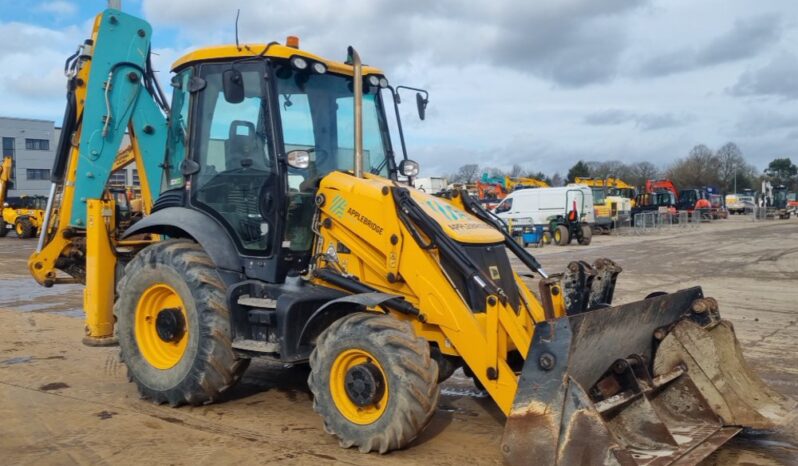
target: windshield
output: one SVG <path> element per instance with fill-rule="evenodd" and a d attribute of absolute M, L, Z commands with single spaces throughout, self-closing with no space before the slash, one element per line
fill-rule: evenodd
<path fill-rule="evenodd" d="M 604 188 L 592 188 L 593 196 L 593 204 L 596 205 L 604 205 L 606 200 L 606 196 Z"/>
<path fill-rule="evenodd" d="M 353 171 L 354 141 L 354 101 L 352 87 L 352 77 L 333 74 L 312 74 L 296 71 L 287 64 L 277 64 L 277 90 L 285 152 L 298 149 L 311 150 L 311 166 L 305 170 L 289 169 L 289 187 L 299 188 L 297 181 L 313 180 L 333 170 Z M 365 172 L 389 177 L 389 151 L 390 143 L 378 88 L 364 84 L 363 107 L 363 168 Z"/>

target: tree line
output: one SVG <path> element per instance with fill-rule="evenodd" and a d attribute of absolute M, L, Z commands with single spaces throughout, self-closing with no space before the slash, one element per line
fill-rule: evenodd
<path fill-rule="evenodd" d="M 740 148 L 734 142 L 728 142 L 715 151 L 703 144 L 695 145 L 685 157 L 678 159 L 664 167 L 660 167 L 649 161 L 626 163 L 618 160 L 600 161 L 579 161 L 571 167 L 565 177 L 557 173 L 548 175 L 541 171 L 531 171 L 515 163 L 509 171 L 489 166 L 482 167 L 477 164 L 467 164 L 460 167 L 456 172 L 449 175 L 449 182 L 474 183 L 485 173 L 492 177 L 525 177 L 542 179 L 552 186 L 561 186 L 572 181 L 577 177 L 605 178 L 610 177 L 620 178 L 630 185 L 643 186 L 648 179 L 668 178 L 679 188 L 712 186 L 726 193 L 739 192 L 747 188 L 758 190 L 763 180 L 768 179 L 774 185 L 786 185 L 790 191 L 798 191 L 798 167 L 788 158 L 775 158 L 762 173 L 756 167 L 747 162 Z"/>

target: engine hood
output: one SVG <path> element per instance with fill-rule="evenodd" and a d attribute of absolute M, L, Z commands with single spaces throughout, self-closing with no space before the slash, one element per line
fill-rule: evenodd
<path fill-rule="evenodd" d="M 449 237 L 459 242 L 472 244 L 497 243 L 504 241 L 504 236 L 492 226 L 480 220 L 476 217 L 460 209 L 445 199 L 430 195 L 416 189 L 408 187 L 414 201 L 432 218 L 441 226 Z"/>

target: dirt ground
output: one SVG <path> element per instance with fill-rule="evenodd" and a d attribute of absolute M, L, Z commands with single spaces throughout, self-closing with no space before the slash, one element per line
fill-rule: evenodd
<path fill-rule="evenodd" d="M 48 289 L 37 286 L 27 273 L 25 260 L 35 246 L 35 240 L 18 240 L 11 235 L 0 240 L 0 463 L 6 464 L 180 464 L 416 464 L 433 465 L 500 464 L 499 446 L 504 422 L 501 412 L 459 372 L 443 385 L 439 406 L 431 425 L 411 448 L 381 456 L 341 449 L 334 438 L 324 432 L 320 418 L 313 412 L 304 367 L 280 368 L 255 361 L 239 384 L 215 405 L 174 409 L 140 400 L 133 385 L 128 382 L 116 348 L 90 348 L 82 345 L 82 288 L 71 284 Z M 548 271 L 558 271 L 573 259 L 612 258 L 624 268 L 615 296 L 618 303 L 641 299 L 654 290 L 672 291 L 698 284 L 719 301 L 722 316 L 732 321 L 749 363 L 774 389 L 798 399 L 798 219 L 755 223 L 740 217 L 688 229 L 674 229 L 649 236 L 598 236 L 590 246 L 549 247 L 532 250 Z M 798 423 L 794 421 L 778 431 L 738 436 L 702 463 L 706 465 L 798 464 Z"/>

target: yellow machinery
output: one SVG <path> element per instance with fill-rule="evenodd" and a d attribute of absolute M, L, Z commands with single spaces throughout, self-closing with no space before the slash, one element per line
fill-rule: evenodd
<path fill-rule="evenodd" d="M 41 226 L 46 199 L 40 196 L 24 196 L 20 198 L 8 199 L 7 194 L 14 160 L 10 157 L 4 157 L 0 170 L 0 237 L 6 236 L 9 228 L 14 230 L 18 238 L 23 239 L 34 237 Z"/>
<path fill-rule="evenodd" d="M 535 178 L 514 177 L 505 176 L 505 186 L 508 192 L 511 192 L 517 189 L 531 188 L 550 187 L 549 184 L 542 180 Z"/>
<path fill-rule="evenodd" d="M 661 464 L 697 462 L 745 426 L 768 428 L 779 423 L 796 404 L 769 389 L 747 369 L 730 325 L 719 318 L 717 303 L 696 287 L 620 306 L 611 305 L 619 267 L 610 260 L 571 263 L 564 274 L 547 275 L 537 260 L 501 230 L 503 226 L 462 189 L 437 197 L 397 184 L 398 176 L 415 177 L 419 167 L 404 154 L 395 160 L 385 117 L 391 102 L 398 120 L 398 87 L 392 87 L 379 69 L 362 66 L 357 52 L 350 48 L 345 63 L 328 60 L 300 49 L 296 37 L 283 44 L 248 44 L 203 48 L 178 59 L 173 68 L 171 108 L 160 91 L 148 59 L 150 26 L 140 19 L 110 8 L 96 17 L 91 38 L 67 64 L 69 80 L 64 135 L 58 147 L 46 224 L 28 268 L 44 287 L 73 282 L 85 283 L 86 344 L 118 344 L 130 377 L 144 398 L 173 405 L 211 403 L 238 381 L 252 358 L 310 366 L 309 386 L 326 431 L 338 437 L 342 446 L 383 453 L 410 445 L 435 414 L 440 383 L 461 365 L 485 390 L 508 418 L 501 453 L 509 464 Z M 142 179 L 143 219 L 125 229 L 118 221 L 114 199 L 104 189 L 125 130 L 130 132 L 134 159 Z M 537 296 L 510 264 L 508 251 L 540 279 Z M 415 98 L 422 119 L 428 99 L 421 91 Z"/>
<path fill-rule="evenodd" d="M 598 219 L 603 219 L 603 228 L 608 230 L 623 222 L 630 220 L 633 203 L 633 198 L 626 197 L 626 194 L 630 194 L 634 189 L 621 180 L 616 178 L 597 179 L 597 178 L 576 177 L 574 183 L 589 186 L 593 191 L 594 206 L 597 223 L 601 223 Z M 606 219 L 610 219 L 608 223 Z"/>

